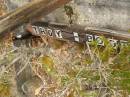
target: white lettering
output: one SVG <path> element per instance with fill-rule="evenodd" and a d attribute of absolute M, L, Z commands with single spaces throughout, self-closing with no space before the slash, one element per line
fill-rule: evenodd
<path fill-rule="evenodd" d="M 93 36 L 94 35 L 86 34 L 88 44 L 89 43 L 91 42 L 94 41 Z"/>
<path fill-rule="evenodd" d="M 47 31 L 49 36 L 53 37 L 53 33 L 52 29 L 49 29 L 48 27 Z"/>
<path fill-rule="evenodd" d="M 122 46 L 127 46 L 128 45 L 128 41 L 120 40 L 121 47 Z"/>
<path fill-rule="evenodd" d="M 95 34 L 95 39 L 99 46 L 104 46 L 104 43 L 100 36 L 96 36 Z"/>
<path fill-rule="evenodd" d="M 55 30 L 55 34 L 57 38 L 63 38 L 62 35 L 61 30 Z"/>
<path fill-rule="evenodd" d="M 119 40 L 112 39 L 108 39 L 111 45 L 115 48 L 117 47 L 117 41 Z"/>
<path fill-rule="evenodd" d="M 39 31 L 37 26 L 32 26 L 34 34 L 37 34 L 35 35 L 39 34 Z"/>
<path fill-rule="evenodd" d="M 73 32 L 75 41 L 79 42 L 79 36 L 77 32 Z"/>
<path fill-rule="evenodd" d="M 39 30 L 40 34 L 45 35 L 46 33 L 45 28 L 43 27 L 39 27 Z"/>

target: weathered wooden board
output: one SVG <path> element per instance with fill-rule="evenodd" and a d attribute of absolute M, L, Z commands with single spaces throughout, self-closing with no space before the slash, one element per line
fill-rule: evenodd
<path fill-rule="evenodd" d="M 33 19 L 42 15 L 44 16 L 50 13 L 59 7 L 69 2 L 70 1 L 72 0 L 37 0 L 35 1 L 30 3 L 20 8 L 18 8 L 12 12 L 2 17 L 1 16 L 0 25 L 0 38 L 3 38 L 3 34 L 4 34 L 17 27 L 23 24 L 24 23 L 28 22 L 32 19 Z"/>

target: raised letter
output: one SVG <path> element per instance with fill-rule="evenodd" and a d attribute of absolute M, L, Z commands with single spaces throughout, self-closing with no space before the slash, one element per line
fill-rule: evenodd
<path fill-rule="evenodd" d="M 63 38 L 62 35 L 61 30 L 55 30 L 55 34 L 57 38 Z"/>
<path fill-rule="evenodd" d="M 79 37 L 77 32 L 73 32 L 74 36 L 74 40 L 78 42 L 79 42 Z"/>

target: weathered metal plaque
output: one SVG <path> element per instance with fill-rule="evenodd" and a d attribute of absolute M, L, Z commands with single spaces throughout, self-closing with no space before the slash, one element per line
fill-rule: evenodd
<path fill-rule="evenodd" d="M 58 24 L 49 23 L 45 22 L 38 22 L 28 26 L 27 29 L 32 35 L 37 36 L 47 36 L 53 38 L 55 38 L 61 40 L 76 42 L 81 43 L 87 43 L 85 42 L 91 43 L 95 41 L 96 41 L 99 46 L 104 46 L 103 36 L 104 37 L 108 38 L 107 39 L 113 47 L 117 47 L 119 45 L 127 45 L 128 43 L 129 37 L 125 37 L 127 36 L 125 34 L 117 33 L 106 32 L 100 31 L 86 30 L 84 26 L 84 28 L 79 26 L 79 27 L 70 26 Z"/>

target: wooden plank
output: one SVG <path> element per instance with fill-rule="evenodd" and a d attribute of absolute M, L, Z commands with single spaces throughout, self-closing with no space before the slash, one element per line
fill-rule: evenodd
<path fill-rule="evenodd" d="M 69 2 L 70 1 L 72 0 L 37 0 L 35 1 L 30 3 L 20 8 L 18 8 L 12 12 L 2 17 L 1 16 L 0 25 L 0 38 L 3 38 L 3 35 L 11 30 L 12 30 L 17 27 L 23 24 L 24 23 L 28 22 L 33 19 L 40 16 L 41 15 L 45 16 L 46 15 L 50 13 L 61 6 Z"/>

